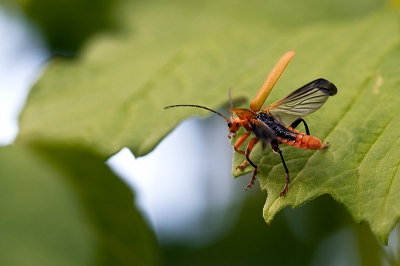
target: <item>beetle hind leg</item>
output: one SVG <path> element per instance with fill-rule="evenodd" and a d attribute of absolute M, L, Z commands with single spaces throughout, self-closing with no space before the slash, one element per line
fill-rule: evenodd
<path fill-rule="evenodd" d="M 289 181 L 290 183 L 289 171 L 287 167 L 281 151 L 278 146 L 278 142 L 277 141 L 273 141 L 272 143 L 271 141 L 271 146 L 274 152 L 280 155 L 282 163 L 285 169 L 286 175 L 286 179 L 284 188 L 280 193 L 280 197 L 285 196 L 287 193 L 289 189 Z"/>
<path fill-rule="evenodd" d="M 306 131 L 306 135 L 310 135 L 309 129 L 307 124 L 303 118 L 299 118 L 295 120 L 289 127 L 289 129 L 294 129 L 301 123 L 303 123 L 304 126 Z"/>

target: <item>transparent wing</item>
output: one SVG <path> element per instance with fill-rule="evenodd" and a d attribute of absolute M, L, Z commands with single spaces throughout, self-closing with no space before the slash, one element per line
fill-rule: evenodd
<path fill-rule="evenodd" d="M 306 116 L 318 110 L 326 101 L 329 97 L 334 95 L 337 93 L 337 89 L 334 84 L 324 79 L 317 79 L 294 91 L 285 97 L 262 109 L 262 112 L 267 112 L 269 113 L 280 122 L 285 125 L 289 125 L 298 118 Z"/>

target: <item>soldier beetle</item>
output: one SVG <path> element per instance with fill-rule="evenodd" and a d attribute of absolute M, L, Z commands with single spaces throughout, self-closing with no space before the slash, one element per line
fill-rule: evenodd
<path fill-rule="evenodd" d="M 310 135 L 308 125 L 302 117 L 309 115 L 319 109 L 326 101 L 329 97 L 337 94 L 337 89 L 334 84 L 322 78 L 314 80 L 289 94 L 283 98 L 263 108 L 262 107 L 266 99 L 294 55 L 295 51 L 289 51 L 279 60 L 266 79 L 255 97 L 250 104 L 250 109 L 237 108 L 233 108 L 231 99 L 230 119 L 220 113 L 204 106 L 188 104 L 171 105 L 164 108 L 166 109 L 176 107 L 190 107 L 206 109 L 220 116 L 226 120 L 229 130 L 228 138 L 235 137 L 238 130 L 242 127 L 247 131 L 239 137 L 234 146 L 234 150 L 246 157 L 243 163 L 236 168 L 243 169 L 248 163 L 254 167 L 252 178 L 246 188 L 247 190 L 253 186 L 258 173 L 258 166 L 250 160 L 250 155 L 256 143 L 260 140 L 263 148 L 269 145 L 275 153 L 279 154 L 286 173 L 286 181 L 283 189 L 280 193 L 280 196 L 284 196 L 288 193 L 290 179 L 289 172 L 279 145 L 283 143 L 294 147 L 306 149 L 319 150 L 327 148 L 328 144 L 322 144 L 321 140 Z M 239 148 L 252 133 L 255 135 L 249 142 L 245 150 Z M 306 133 L 302 133 L 294 129 L 301 123 L 303 123 Z"/>

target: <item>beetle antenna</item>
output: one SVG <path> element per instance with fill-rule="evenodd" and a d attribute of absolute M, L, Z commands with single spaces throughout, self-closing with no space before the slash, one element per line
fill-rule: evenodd
<path fill-rule="evenodd" d="M 173 105 L 164 107 L 164 109 L 167 109 L 177 107 L 191 107 L 204 109 L 214 113 L 220 116 L 225 119 L 228 124 L 230 121 L 229 119 L 220 113 L 216 111 L 211 109 L 204 106 L 196 105 L 185 104 L 183 105 Z"/>
<path fill-rule="evenodd" d="M 228 94 L 230 109 L 231 110 L 233 109 L 233 103 L 231 95 L 231 88 L 229 88 Z M 233 117 L 233 113 L 231 112 L 230 118 L 232 121 Z"/>
<path fill-rule="evenodd" d="M 231 88 L 229 88 L 228 94 L 230 107 L 231 111 L 233 108 L 233 104 L 231 94 Z"/>

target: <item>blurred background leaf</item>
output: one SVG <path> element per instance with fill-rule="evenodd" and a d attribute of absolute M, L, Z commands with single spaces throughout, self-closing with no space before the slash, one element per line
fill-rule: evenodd
<path fill-rule="evenodd" d="M 15 1 L 20 5 L 27 16 L 36 23 L 38 27 L 42 30 L 47 41 L 48 46 L 53 53 L 67 55 L 73 55 L 77 53 L 85 41 L 87 41 L 97 33 L 108 30 L 116 30 L 118 26 L 118 15 L 115 8 L 123 2 L 119 0 L 115 1 L 101 0 L 95 2 L 88 0 L 57 0 L 53 1 L 49 0 L 19 0 Z"/>
<path fill-rule="evenodd" d="M 267 227 L 261 217 L 254 215 L 263 203 L 264 197 L 260 194 L 252 197 L 246 201 L 243 212 L 237 224 L 230 234 L 219 241 L 203 249 L 189 249 L 183 246 L 170 246 L 165 249 L 165 256 L 169 265 L 205 265 L 309 265 L 379 265 L 381 262 L 379 246 L 367 225 L 356 225 L 340 206 L 327 195 L 321 197 L 296 210 L 285 209 L 282 215 L 278 215 L 271 227 Z M 357 243 L 363 243 L 359 251 L 356 247 Z M 318 218 L 309 216 L 310 213 L 318 214 Z M 343 260 L 343 256 L 348 259 Z M 331 249 L 332 245 L 336 247 Z"/>
<path fill-rule="evenodd" d="M 159 248 L 153 235 L 133 205 L 132 193 L 120 179 L 114 175 L 104 163 L 104 158 L 79 147 L 57 145 L 46 143 L 37 143 L 31 147 L 15 145 L 0 149 L 1 205 L 0 226 L 3 234 L 0 240 L 0 259 L 2 265 L 92 265 L 155 265 L 159 263 Z"/>

